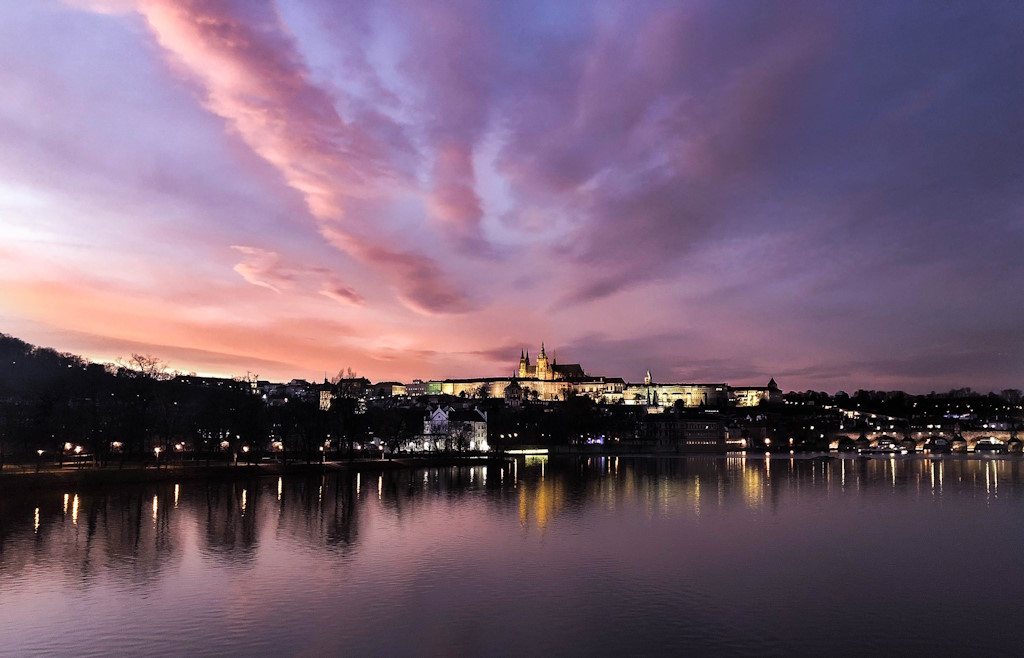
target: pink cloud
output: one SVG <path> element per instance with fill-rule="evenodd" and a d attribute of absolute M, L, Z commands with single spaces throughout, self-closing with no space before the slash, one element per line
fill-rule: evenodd
<path fill-rule="evenodd" d="M 421 313 L 430 314 L 463 313 L 474 309 L 474 304 L 458 288 L 433 260 L 420 255 L 394 250 L 384 246 L 366 243 L 335 227 L 324 226 L 322 232 L 329 242 L 342 250 L 353 254 L 362 261 L 374 263 L 391 278 L 393 284 L 399 291 L 399 299 L 408 307 Z"/>
<path fill-rule="evenodd" d="M 379 377 L 480 375 L 508 371 L 491 345 L 560 344 L 594 372 L 629 375 L 652 363 L 676 377 L 789 373 L 796 388 L 843 377 L 813 363 L 839 363 L 866 381 L 919 375 L 935 382 L 988 373 L 1017 387 L 1005 365 L 1021 362 L 1012 328 L 1021 316 L 1008 306 L 1023 267 L 1016 251 L 1021 202 L 1020 86 L 1015 84 L 1013 19 L 993 8 L 939 15 L 917 0 L 878 13 L 847 3 L 732 4 L 709 1 L 660 4 L 485 2 L 474 0 L 68 0 L 64 3 L 8 3 L 0 27 L 0 143 L 0 305 L 11 328 L 39 325 L 145 343 L 188 359 L 223 359 L 318 370 L 336 357 Z M 946 375 L 920 369 L 959 344 L 988 345 L 997 359 L 966 353 Z M 922 360 L 900 365 L 893 355 L 920 344 Z M 343 316 L 351 325 L 317 324 Z"/>
<path fill-rule="evenodd" d="M 288 185 L 303 194 L 310 213 L 318 222 L 322 234 L 346 234 L 345 241 L 330 241 L 363 264 L 383 272 L 403 301 L 416 310 L 442 314 L 468 309 L 464 294 L 445 278 L 438 264 L 389 240 L 386 247 L 373 234 L 376 227 L 365 217 L 353 217 L 348 213 L 352 201 L 374 197 L 410 185 L 394 162 L 393 139 L 382 138 L 364 125 L 343 119 L 335 109 L 333 98 L 313 82 L 292 41 L 270 4 L 259 2 L 230 5 L 204 1 L 140 0 L 139 7 L 155 36 L 187 77 L 198 81 L 203 88 L 206 108 L 223 118 L 251 148 L 279 171 Z M 370 126 L 378 129 L 389 122 L 375 114 Z M 424 294 L 439 289 L 443 279 L 444 293 Z M 242 268 L 250 276 L 257 274 L 249 267 Z M 396 130 L 394 125 L 386 125 L 384 132 Z"/>
<path fill-rule="evenodd" d="M 171 307 L 147 291 L 133 292 L 127 289 L 99 285 L 95 280 L 76 283 L 36 281 L 0 288 L 0 303 L 22 317 L 55 329 L 69 338 L 64 349 L 79 350 L 95 359 L 110 360 L 135 350 L 169 359 L 173 368 L 223 374 L 240 374 L 250 367 L 268 368 L 264 375 L 289 379 L 298 371 L 315 372 L 336 367 L 339 354 L 344 354 L 351 365 L 365 371 L 373 361 L 355 346 L 368 339 L 360 328 L 337 321 L 307 317 L 277 319 L 260 314 L 260 323 L 252 323 L 251 311 L 245 305 L 235 305 L 232 317 L 207 319 L 200 311 L 211 299 L 191 306 L 185 301 Z M 20 332 L 29 340 L 35 340 L 31 332 Z M 227 305 L 230 299 L 222 299 L 220 304 Z"/>
<path fill-rule="evenodd" d="M 495 34 L 482 5 L 428 0 L 402 3 L 401 12 L 406 21 L 404 36 L 410 44 L 401 62 L 401 69 L 416 85 L 417 91 L 429 112 L 423 113 L 421 129 L 434 157 L 428 206 L 432 217 L 443 230 L 456 238 L 462 251 L 473 254 L 490 249 L 483 239 L 480 228 L 483 212 L 473 162 L 474 150 L 494 117 L 497 106 L 493 83 L 496 71 L 502 67 L 494 48 Z"/>
<path fill-rule="evenodd" d="M 366 300 L 350 287 L 339 283 L 329 283 L 318 292 L 323 295 L 345 305 L 352 305 L 359 306 L 364 304 Z"/>
<path fill-rule="evenodd" d="M 343 304 L 359 306 L 365 304 L 365 299 L 351 287 L 339 281 L 337 277 L 324 268 L 287 266 L 277 252 L 249 246 L 233 245 L 232 249 L 243 254 L 245 258 L 233 268 L 238 273 L 249 283 L 278 292 L 299 287 L 303 289 L 312 287 L 314 280 L 319 288 L 318 293 Z"/>
<path fill-rule="evenodd" d="M 246 257 L 243 261 L 235 265 L 233 269 L 247 281 L 254 285 L 267 288 L 276 292 L 292 287 L 294 280 L 294 276 L 282 270 L 279 257 L 277 253 L 249 246 L 232 245 L 232 249 L 241 253 Z"/>
<path fill-rule="evenodd" d="M 481 201 L 474 188 L 475 178 L 471 151 L 466 145 L 456 142 L 452 142 L 439 147 L 434 169 L 434 189 L 430 201 L 430 207 L 435 217 L 452 226 L 462 235 L 473 235 L 478 229 L 483 215 Z"/>

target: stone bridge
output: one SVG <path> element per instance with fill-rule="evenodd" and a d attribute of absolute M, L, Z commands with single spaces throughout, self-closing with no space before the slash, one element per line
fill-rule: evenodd
<path fill-rule="evenodd" d="M 905 436 L 903 432 L 890 430 L 855 432 L 837 430 L 826 434 L 830 447 L 835 449 L 842 438 L 849 438 L 855 441 L 863 434 L 873 445 L 877 445 L 878 441 L 884 438 L 900 442 L 904 440 Z M 973 450 L 978 440 L 991 437 L 1005 443 L 1012 437 L 1013 433 L 1009 430 L 1000 430 L 987 429 L 983 430 L 968 430 L 959 432 L 959 436 L 966 440 L 969 451 Z M 924 445 L 934 438 L 942 437 L 951 442 L 958 436 L 952 429 L 914 429 L 909 436 L 916 442 L 918 451 L 922 449 Z"/>

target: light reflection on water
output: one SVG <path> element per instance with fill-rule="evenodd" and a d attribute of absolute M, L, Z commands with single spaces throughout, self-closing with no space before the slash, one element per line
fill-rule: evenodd
<path fill-rule="evenodd" d="M 874 653 L 897 645 L 910 651 L 1016 652 L 1022 635 L 1015 623 L 999 623 L 1016 604 L 1024 570 L 1019 555 L 1024 462 L 1016 459 L 810 459 L 746 456 L 670 459 L 614 457 L 527 459 L 498 468 L 499 477 L 487 478 L 487 466 L 392 471 L 377 476 L 376 492 L 363 489 L 361 474 L 14 493 L 0 499 L 0 654 L 54 653 L 93 654 L 399 654 L 676 653 L 686 650 L 761 655 L 767 653 Z"/>

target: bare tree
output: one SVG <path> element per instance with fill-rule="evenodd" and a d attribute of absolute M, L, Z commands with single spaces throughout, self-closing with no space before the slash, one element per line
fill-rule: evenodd
<path fill-rule="evenodd" d="M 120 357 L 114 362 L 116 374 L 132 377 L 142 377 L 158 381 L 168 380 L 173 377 L 173 373 L 169 370 L 167 362 L 152 356 L 133 353 L 129 358 Z"/>
<path fill-rule="evenodd" d="M 336 376 L 331 379 L 331 382 L 336 384 L 343 380 L 350 379 L 357 379 L 359 376 L 356 371 L 349 367 L 342 367 L 338 372 Z"/>
<path fill-rule="evenodd" d="M 384 436 L 385 444 L 388 450 L 392 455 L 398 451 L 408 440 L 410 433 L 406 422 L 403 418 L 398 418 L 390 424 Z"/>
<path fill-rule="evenodd" d="M 258 373 L 254 373 L 248 370 L 244 376 L 235 377 L 234 381 L 244 383 L 247 391 L 251 393 L 256 392 L 258 385 L 259 377 Z M 193 377 L 196 373 L 190 373 Z"/>
<path fill-rule="evenodd" d="M 451 422 L 449 425 L 448 438 L 446 449 L 452 448 L 456 450 L 460 453 L 464 453 L 468 450 L 473 434 L 473 430 L 469 423 L 465 422 Z"/>

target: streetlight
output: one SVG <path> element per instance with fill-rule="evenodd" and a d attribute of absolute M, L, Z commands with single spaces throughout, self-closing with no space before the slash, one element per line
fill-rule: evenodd
<path fill-rule="evenodd" d="M 248 447 L 247 445 L 242 447 L 242 451 L 246 456 L 246 462 L 251 465 L 251 463 L 248 456 L 249 450 L 249 445 Z"/>
<path fill-rule="evenodd" d="M 38 449 L 37 452 L 38 458 L 36 471 L 39 472 L 39 471 L 41 467 L 42 455 L 44 454 L 44 450 L 42 449 Z"/>
<path fill-rule="evenodd" d="M 161 450 L 160 446 L 154 448 L 154 452 L 156 459 L 156 468 L 159 469 L 159 458 Z"/>

